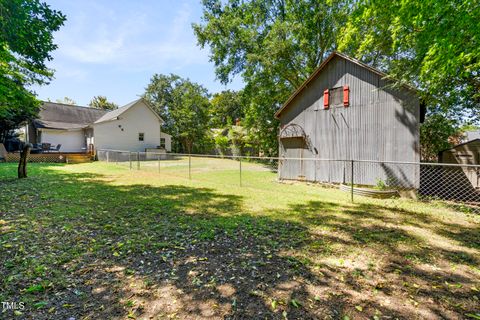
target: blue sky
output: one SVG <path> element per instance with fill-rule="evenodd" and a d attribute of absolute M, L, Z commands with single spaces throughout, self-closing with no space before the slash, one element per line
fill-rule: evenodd
<path fill-rule="evenodd" d="M 120 105 L 126 104 L 142 94 L 153 73 L 174 73 L 204 85 L 212 93 L 227 89 L 241 89 L 242 81 L 237 78 L 226 87 L 215 80 L 214 66 L 209 60 L 209 50 L 199 48 L 191 27 L 192 22 L 200 22 L 202 11 L 200 0 L 171 1 L 165 0 L 143 0 L 139 1 L 119 0 L 84 0 L 78 1 L 56 0 L 44 0 L 53 8 L 62 11 L 67 17 L 65 24 L 54 36 L 59 47 L 53 54 L 53 60 L 47 65 L 55 70 L 55 79 L 48 85 L 34 88 L 40 99 L 53 101 L 67 96 L 81 105 L 86 105 L 94 95 L 105 95 L 110 100 Z"/>

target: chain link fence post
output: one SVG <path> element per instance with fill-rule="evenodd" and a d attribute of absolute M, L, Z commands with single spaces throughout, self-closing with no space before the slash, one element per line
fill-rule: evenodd
<path fill-rule="evenodd" d="M 239 157 L 239 177 L 240 187 L 242 187 L 242 157 Z"/>
<path fill-rule="evenodd" d="M 354 160 L 351 160 L 351 201 L 353 204 L 354 200 Z"/>
<path fill-rule="evenodd" d="M 140 152 L 137 152 L 137 170 L 140 170 Z"/>
<path fill-rule="evenodd" d="M 129 167 L 131 171 L 132 169 L 132 160 L 131 153 L 129 150 Z"/>
<path fill-rule="evenodd" d="M 189 163 L 189 178 L 191 181 L 191 157 L 190 153 L 188 157 Z"/>
<path fill-rule="evenodd" d="M 106 151 L 106 158 L 108 164 L 109 162 L 109 151 Z"/>
<path fill-rule="evenodd" d="M 161 155 L 159 152 L 158 157 L 158 173 L 160 173 L 161 169 Z"/>

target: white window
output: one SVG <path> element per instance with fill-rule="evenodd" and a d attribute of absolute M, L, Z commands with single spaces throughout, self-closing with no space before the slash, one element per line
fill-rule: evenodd
<path fill-rule="evenodd" d="M 144 133 L 139 133 L 138 136 L 138 140 L 140 141 L 144 141 Z"/>
<path fill-rule="evenodd" d="M 160 148 L 165 149 L 166 145 L 166 142 L 165 138 L 160 138 Z"/>

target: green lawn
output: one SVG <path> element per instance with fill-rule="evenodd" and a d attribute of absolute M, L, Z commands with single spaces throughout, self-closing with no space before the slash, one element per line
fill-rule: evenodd
<path fill-rule="evenodd" d="M 308 319 L 467 318 L 478 319 L 480 315 L 480 217 L 455 211 L 442 203 L 422 203 L 405 199 L 375 200 L 358 197 L 350 204 L 349 195 L 335 189 L 303 184 L 280 184 L 267 165 L 243 163 L 242 187 L 239 186 L 238 162 L 218 159 L 192 159 L 192 179 L 188 180 L 188 158 L 162 162 L 159 172 L 155 161 L 140 163 L 142 171 L 129 170 L 129 164 L 95 163 L 72 165 L 29 164 L 29 179 L 15 180 L 15 164 L 0 164 L 0 301 L 25 302 L 25 310 L 5 311 L 0 318 L 57 319 L 152 319 L 271 318 Z"/>

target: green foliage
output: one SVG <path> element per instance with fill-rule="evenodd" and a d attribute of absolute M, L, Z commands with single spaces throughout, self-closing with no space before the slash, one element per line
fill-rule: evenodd
<path fill-rule="evenodd" d="M 389 189 L 388 186 L 388 185 L 385 181 L 385 180 L 379 178 L 377 179 L 376 180 L 376 185 L 375 187 L 379 190 L 385 190 Z"/>
<path fill-rule="evenodd" d="M 222 155 L 230 154 L 238 156 L 245 155 L 258 154 L 258 150 L 251 140 L 252 135 L 248 134 L 248 131 L 245 127 L 233 125 L 234 126 L 229 126 L 222 130 L 220 129 L 213 129 L 214 133 L 215 149 Z"/>
<path fill-rule="evenodd" d="M 223 1 L 217 0 L 204 0 L 203 24 L 192 25 L 199 43 L 203 48 L 208 45 L 211 50 L 211 59 L 215 64 L 217 77 L 224 83 L 228 83 L 234 76 L 240 74 L 246 83 L 245 94 L 247 102 L 245 124 L 255 136 L 256 143 L 266 154 L 273 155 L 277 153 L 277 132 L 278 122 L 273 119 L 273 114 L 295 89 L 305 80 L 330 52 L 336 48 L 335 40 L 341 26 L 346 20 L 350 1 L 287 0 L 283 1 L 244 1 L 240 3 L 236 0 Z"/>
<path fill-rule="evenodd" d="M 456 121 L 447 118 L 441 114 L 431 114 L 420 127 L 420 134 L 421 154 L 422 160 L 429 161 L 433 161 L 437 160 L 439 152 L 453 146 L 459 139 L 461 132 Z"/>
<path fill-rule="evenodd" d="M 52 59 L 50 53 L 57 47 L 53 42 L 53 32 L 59 29 L 66 19 L 59 11 L 53 10 L 45 3 L 33 0 L 0 0 L 0 141 L 4 140 L 8 132 L 18 127 L 22 122 L 34 118 L 38 110 L 39 104 L 34 94 L 28 87 L 33 84 L 45 84 L 51 79 L 53 72 L 47 68 L 45 62 Z"/>
<path fill-rule="evenodd" d="M 219 154 L 224 155 L 228 153 L 228 150 L 230 146 L 230 141 L 228 137 L 221 134 L 217 134 L 214 139 L 216 149 L 221 153 Z"/>
<path fill-rule="evenodd" d="M 247 135 L 247 131 L 244 127 L 240 126 L 233 126 L 229 129 L 228 133 L 228 137 L 231 143 L 231 148 L 232 154 L 237 156 L 241 155 L 245 155 L 245 152 L 247 148 L 252 146 L 249 143 L 249 136 Z"/>
<path fill-rule="evenodd" d="M 118 106 L 118 105 L 112 102 L 108 101 L 107 97 L 99 95 L 100 96 L 94 96 L 91 101 L 90 100 L 89 106 L 93 108 L 107 110 L 113 110 L 119 107 Z"/>
<path fill-rule="evenodd" d="M 419 88 L 420 96 L 427 105 L 429 114 L 440 114 L 458 122 L 479 121 L 480 110 L 480 42 L 480 6 L 478 1 L 429 0 L 381 1 L 354 0 L 336 1 L 290 0 L 280 1 L 236 1 L 204 0 L 203 23 L 192 26 L 201 47 L 210 46 L 212 60 L 215 64 L 217 77 L 224 83 L 228 83 L 235 75 L 241 75 L 246 83 L 244 94 L 248 102 L 245 106 L 245 125 L 260 148 L 267 154 L 277 153 L 277 121 L 273 119 L 274 112 L 323 60 L 332 51 L 338 49 L 388 73 L 395 85 L 412 84 Z M 439 136 L 435 140 L 446 140 Z"/>
<path fill-rule="evenodd" d="M 464 133 L 468 131 L 476 131 L 480 130 L 480 127 L 478 125 L 470 124 L 472 123 L 469 123 L 462 125 L 460 129 L 461 132 Z"/>
<path fill-rule="evenodd" d="M 212 128 L 223 128 L 228 125 L 231 125 L 235 123 L 236 119 L 243 119 L 245 115 L 244 114 L 244 101 L 242 101 L 242 92 L 237 92 L 228 90 L 218 93 L 214 94 L 211 100 L 211 109 L 210 113 L 211 117 L 211 124 Z"/>
<path fill-rule="evenodd" d="M 189 80 L 172 74 L 168 75 L 159 74 L 155 74 L 146 89 L 144 96 L 165 121 L 165 132 L 171 134 L 174 141 L 172 147 L 177 151 L 190 152 L 205 152 L 211 143 L 208 136 L 208 113 L 210 105 L 208 91 L 202 86 Z"/>
<path fill-rule="evenodd" d="M 480 79 L 479 75 L 480 65 L 480 3 L 476 1 L 431 0 L 423 1 L 413 0 L 393 1 L 369 1 L 363 0 L 357 2 L 349 20 L 343 29 L 339 48 L 370 64 L 388 71 L 389 75 L 399 83 L 414 83 L 419 89 L 431 112 L 441 112 L 451 118 L 463 119 L 469 117 L 478 120 L 480 107 Z"/>
<path fill-rule="evenodd" d="M 58 103 L 70 105 L 77 105 L 77 102 L 71 98 L 66 96 L 64 98 L 60 99 L 56 99 L 55 102 Z"/>

